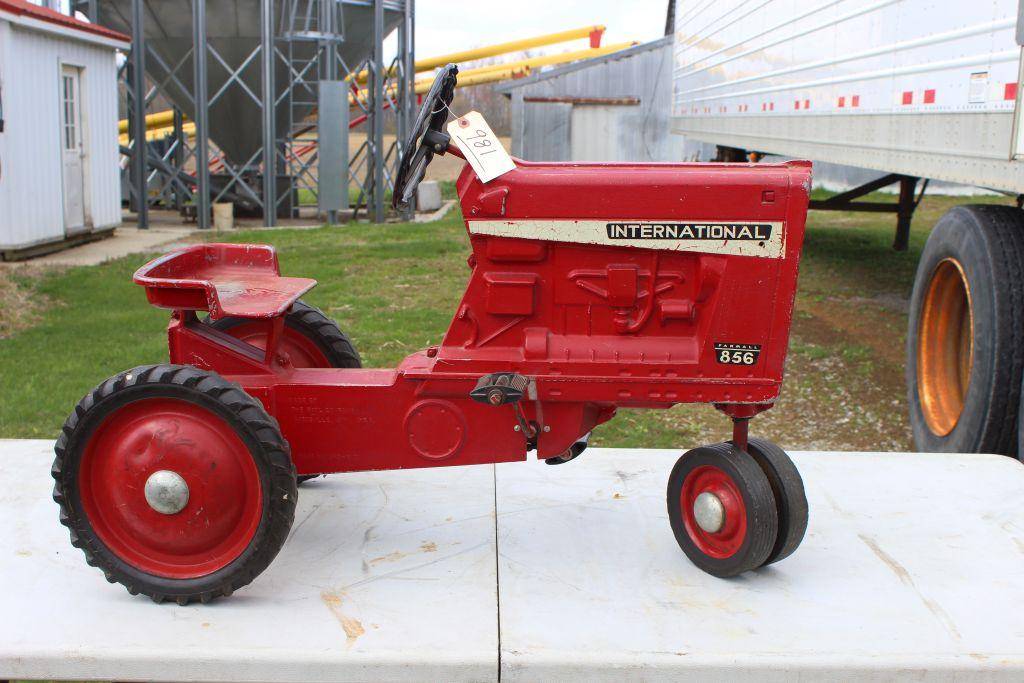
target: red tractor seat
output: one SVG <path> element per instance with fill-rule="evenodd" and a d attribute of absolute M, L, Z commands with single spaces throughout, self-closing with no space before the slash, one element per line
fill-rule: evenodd
<path fill-rule="evenodd" d="M 208 310 L 212 319 L 225 317 L 268 318 L 284 315 L 298 299 L 316 285 L 315 279 L 280 276 L 275 249 L 268 245 L 243 245 L 213 243 L 189 246 L 151 261 L 135 272 L 134 282 L 145 287 L 148 300 L 157 307 L 176 310 Z"/>

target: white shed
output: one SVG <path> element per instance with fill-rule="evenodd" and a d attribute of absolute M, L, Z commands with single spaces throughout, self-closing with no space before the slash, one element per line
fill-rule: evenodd
<path fill-rule="evenodd" d="M 0 258 L 16 258 L 93 238 L 114 228 L 121 220 L 121 193 L 119 180 L 117 50 L 131 47 L 127 36 L 21 0 L 0 0 Z"/>

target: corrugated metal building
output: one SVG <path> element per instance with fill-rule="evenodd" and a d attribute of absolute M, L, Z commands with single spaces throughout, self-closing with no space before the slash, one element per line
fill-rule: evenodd
<path fill-rule="evenodd" d="M 501 85 L 496 89 L 511 98 L 512 154 L 531 161 L 679 161 L 696 158 L 707 150 L 699 143 L 688 143 L 680 136 L 670 134 L 670 105 L 672 90 L 672 36 L 603 56 L 556 68 Z"/>
<path fill-rule="evenodd" d="M 10 256 L 38 246 L 79 240 L 117 225 L 122 217 L 119 171 L 116 50 L 129 48 L 128 36 L 19 0 L 0 0 L 0 203 L 0 254 Z"/>

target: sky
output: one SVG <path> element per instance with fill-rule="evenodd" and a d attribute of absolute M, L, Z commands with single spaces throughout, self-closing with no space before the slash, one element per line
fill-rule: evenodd
<path fill-rule="evenodd" d="M 661 37 L 664 31 L 668 0 L 475 0 L 471 2 L 454 2 L 450 0 L 415 0 L 416 24 L 416 58 L 430 57 L 471 48 L 597 24 L 607 26 L 602 45 L 634 40 L 645 42 Z M 536 49 L 538 53 L 561 52 L 571 49 L 583 49 L 589 44 L 584 40 Z"/>
<path fill-rule="evenodd" d="M 416 58 L 432 57 L 472 48 L 598 24 L 607 26 L 601 45 L 633 41 L 646 42 L 663 36 L 667 10 L 669 0 L 473 0 L 461 3 L 450 0 L 415 0 L 416 42 Z M 531 49 L 531 53 L 547 54 L 588 48 L 586 38 L 574 41 Z M 394 55 L 397 35 L 392 34 L 385 43 L 385 56 Z M 66 11 L 68 0 L 60 0 Z M 30 0 L 41 5 L 44 0 Z"/>

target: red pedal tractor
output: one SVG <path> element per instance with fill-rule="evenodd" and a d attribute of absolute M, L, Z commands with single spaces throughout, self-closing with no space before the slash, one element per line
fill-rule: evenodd
<path fill-rule="evenodd" d="M 670 473 L 667 498 L 670 524 L 681 549 L 700 569 L 725 578 L 784 558 L 794 551 L 807 529 L 807 505 L 800 476 L 785 452 L 767 441 L 747 438 L 748 419 L 773 405 L 781 385 L 808 200 L 809 162 L 773 165 L 516 163 L 513 170 L 484 185 L 468 164 L 456 183 L 472 250 L 467 288 L 441 344 L 410 355 L 395 369 L 364 369 L 350 339 L 319 311 L 299 301 L 315 281 L 280 276 L 274 249 L 259 245 L 205 244 L 185 248 L 150 262 L 134 275 L 153 305 L 173 311 L 168 329 L 171 364 L 137 367 L 111 377 L 86 395 L 67 419 L 56 446 L 54 495 L 74 545 L 112 581 L 159 601 L 211 600 L 249 584 L 281 549 L 293 520 L 299 480 L 317 474 L 520 461 L 532 450 L 553 465 L 579 457 L 592 431 L 622 408 L 664 408 L 687 402 L 712 403 L 734 421 L 733 440 L 685 452 Z M 442 131 L 458 71 L 449 65 L 427 97 L 397 176 L 395 202 L 409 202 L 434 152 L 462 155 Z"/>

